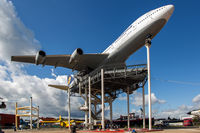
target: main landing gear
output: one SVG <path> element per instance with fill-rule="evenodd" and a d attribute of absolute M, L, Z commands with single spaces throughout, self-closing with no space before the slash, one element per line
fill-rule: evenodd
<path fill-rule="evenodd" d="M 151 46 L 152 41 L 151 43 L 152 37 L 151 33 L 150 35 L 149 33 L 146 37 L 145 42 L 145 46 L 148 46 L 146 45 Z"/>

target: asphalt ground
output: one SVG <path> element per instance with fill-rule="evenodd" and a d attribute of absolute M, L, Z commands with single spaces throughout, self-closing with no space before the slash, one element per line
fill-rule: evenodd
<path fill-rule="evenodd" d="M 36 129 L 32 130 L 22 130 L 15 132 L 14 130 L 8 129 L 6 129 L 2 130 L 6 133 L 15 133 L 19 132 L 20 133 L 20 132 L 25 133 L 70 133 L 69 130 L 65 129 L 46 129 L 34 130 Z M 200 128 L 191 128 L 187 129 L 164 129 L 163 131 L 159 131 L 149 132 L 152 133 L 200 133 Z M 96 132 L 88 131 L 90 132 L 84 131 L 77 131 L 77 133 L 105 133 L 105 131 L 103 132 Z M 139 133 L 145 133 L 143 132 L 139 131 L 141 132 L 136 132 Z"/>

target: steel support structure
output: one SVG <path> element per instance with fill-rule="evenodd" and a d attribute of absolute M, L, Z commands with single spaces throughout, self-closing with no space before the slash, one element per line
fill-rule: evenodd
<path fill-rule="evenodd" d="M 113 103 L 112 99 L 109 103 L 110 109 L 110 124 L 112 124 L 113 123 L 112 118 L 112 101 Z"/>
<path fill-rule="evenodd" d="M 147 62 L 148 76 L 148 94 L 149 108 L 149 130 L 153 129 L 152 128 L 152 115 L 151 100 L 151 79 L 150 64 L 150 50 L 151 42 L 151 38 L 147 38 L 145 41 L 145 45 L 147 49 Z"/>
<path fill-rule="evenodd" d="M 81 96 L 82 95 L 81 90 L 81 84 L 79 82 L 79 95 Z"/>
<path fill-rule="evenodd" d="M 144 84 L 142 90 L 143 88 L 143 129 L 147 128 L 146 127 L 145 118 L 145 93 Z"/>
<path fill-rule="evenodd" d="M 105 122 L 104 109 L 104 71 L 105 70 L 101 69 L 101 89 L 102 103 L 102 121 L 101 122 L 103 131 L 105 128 Z"/>
<path fill-rule="evenodd" d="M 90 75 L 88 80 L 89 84 L 88 82 L 89 90 L 89 128 L 91 131 L 92 126 L 91 128 L 92 124 L 91 126 L 92 122 L 92 118 L 91 105 L 91 78 Z"/>
<path fill-rule="evenodd" d="M 37 121 L 37 127 L 39 130 L 39 105 L 38 107 L 37 118 L 38 118 Z"/>
<path fill-rule="evenodd" d="M 127 87 L 127 117 L 128 115 L 127 126 L 129 130 L 130 127 L 130 121 L 129 108 L 129 87 Z"/>
<path fill-rule="evenodd" d="M 88 107 L 88 95 L 87 88 L 85 88 L 85 107 L 89 108 Z M 87 129 L 88 123 L 88 111 L 85 111 L 85 125 Z"/>
<path fill-rule="evenodd" d="M 32 129 L 32 97 L 30 97 L 30 129 Z"/>
<path fill-rule="evenodd" d="M 128 94 L 129 96 L 131 91 L 137 90 L 141 83 L 143 83 L 147 78 L 147 66 L 146 64 L 143 64 L 139 65 L 133 65 L 121 68 L 123 67 L 121 65 L 117 66 L 104 66 L 101 68 L 82 77 L 79 77 L 79 84 L 75 85 L 73 88 L 73 92 L 70 93 L 79 93 L 81 96 L 85 101 L 85 106 L 82 106 L 80 109 L 85 112 L 85 124 L 87 128 L 90 126 L 92 120 L 88 119 L 89 114 L 90 116 L 89 106 L 95 105 L 94 106 L 94 120 L 98 119 L 97 115 L 101 113 L 101 118 L 102 129 L 105 129 L 105 103 L 109 103 L 110 105 L 110 119 L 112 123 L 112 105 L 113 99 L 115 99 L 120 93 L 127 92 L 127 87 L 133 86 L 131 87 L 133 88 L 129 88 L 129 92 Z M 101 109 L 97 112 L 96 104 L 101 104 Z M 91 99 L 91 103 L 90 105 L 90 101 L 88 101 L 88 97 L 92 98 Z M 93 113 L 91 110 L 91 115 L 93 119 Z M 81 92 L 85 94 L 85 96 L 84 97 L 81 93 Z M 124 91 L 120 88 L 124 88 L 125 90 Z M 119 84 L 120 80 L 122 83 Z M 80 90 L 84 88 L 84 90 Z M 106 95 L 104 94 L 108 94 L 108 96 Z"/>
<path fill-rule="evenodd" d="M 17 119 L 18 109 L 17 111 L 18 105 L 16 101 L 15 108 L 16 108 L 15 113 L 15 125 L 16 131 L 18 128 L 18 117 Z"/>
<path fill-rule="evenodd" d="M 94 113 L 96 116 L 97 112 L 97 105 L 98 104 L 94 103 Z"/>
<path fill-rule="evenodd" d="M 70 87 L 68 90 L 68 121 L 69 127 L 69 131 L 71 131 L 71 123 L 70 122 L 71 118 L 69 117 L 71 117 L 71 113 L 70 102 Z"/>

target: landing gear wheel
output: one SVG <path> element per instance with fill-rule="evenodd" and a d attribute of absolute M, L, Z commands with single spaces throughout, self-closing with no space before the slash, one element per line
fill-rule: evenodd
<path fill-rule="evenodd" d="M 146 45 L 150 46 L 151 44 L 152 37 L 151 39 L 152 35 L 150 34 L 148 34 L 145 40 L 145 45 Z"/>

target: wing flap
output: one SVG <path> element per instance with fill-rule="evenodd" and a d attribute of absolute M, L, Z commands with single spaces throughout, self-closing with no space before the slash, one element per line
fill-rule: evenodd
<path fill-rule="evenodd" d="M 45 61 L 44 65 L 48 65 L 58 67 L 63 67 L 72 69 L 73 67 L 73 65 L 71 64 L 69 64 L 70 55 L 47 55 L 45 59 Z"/>

